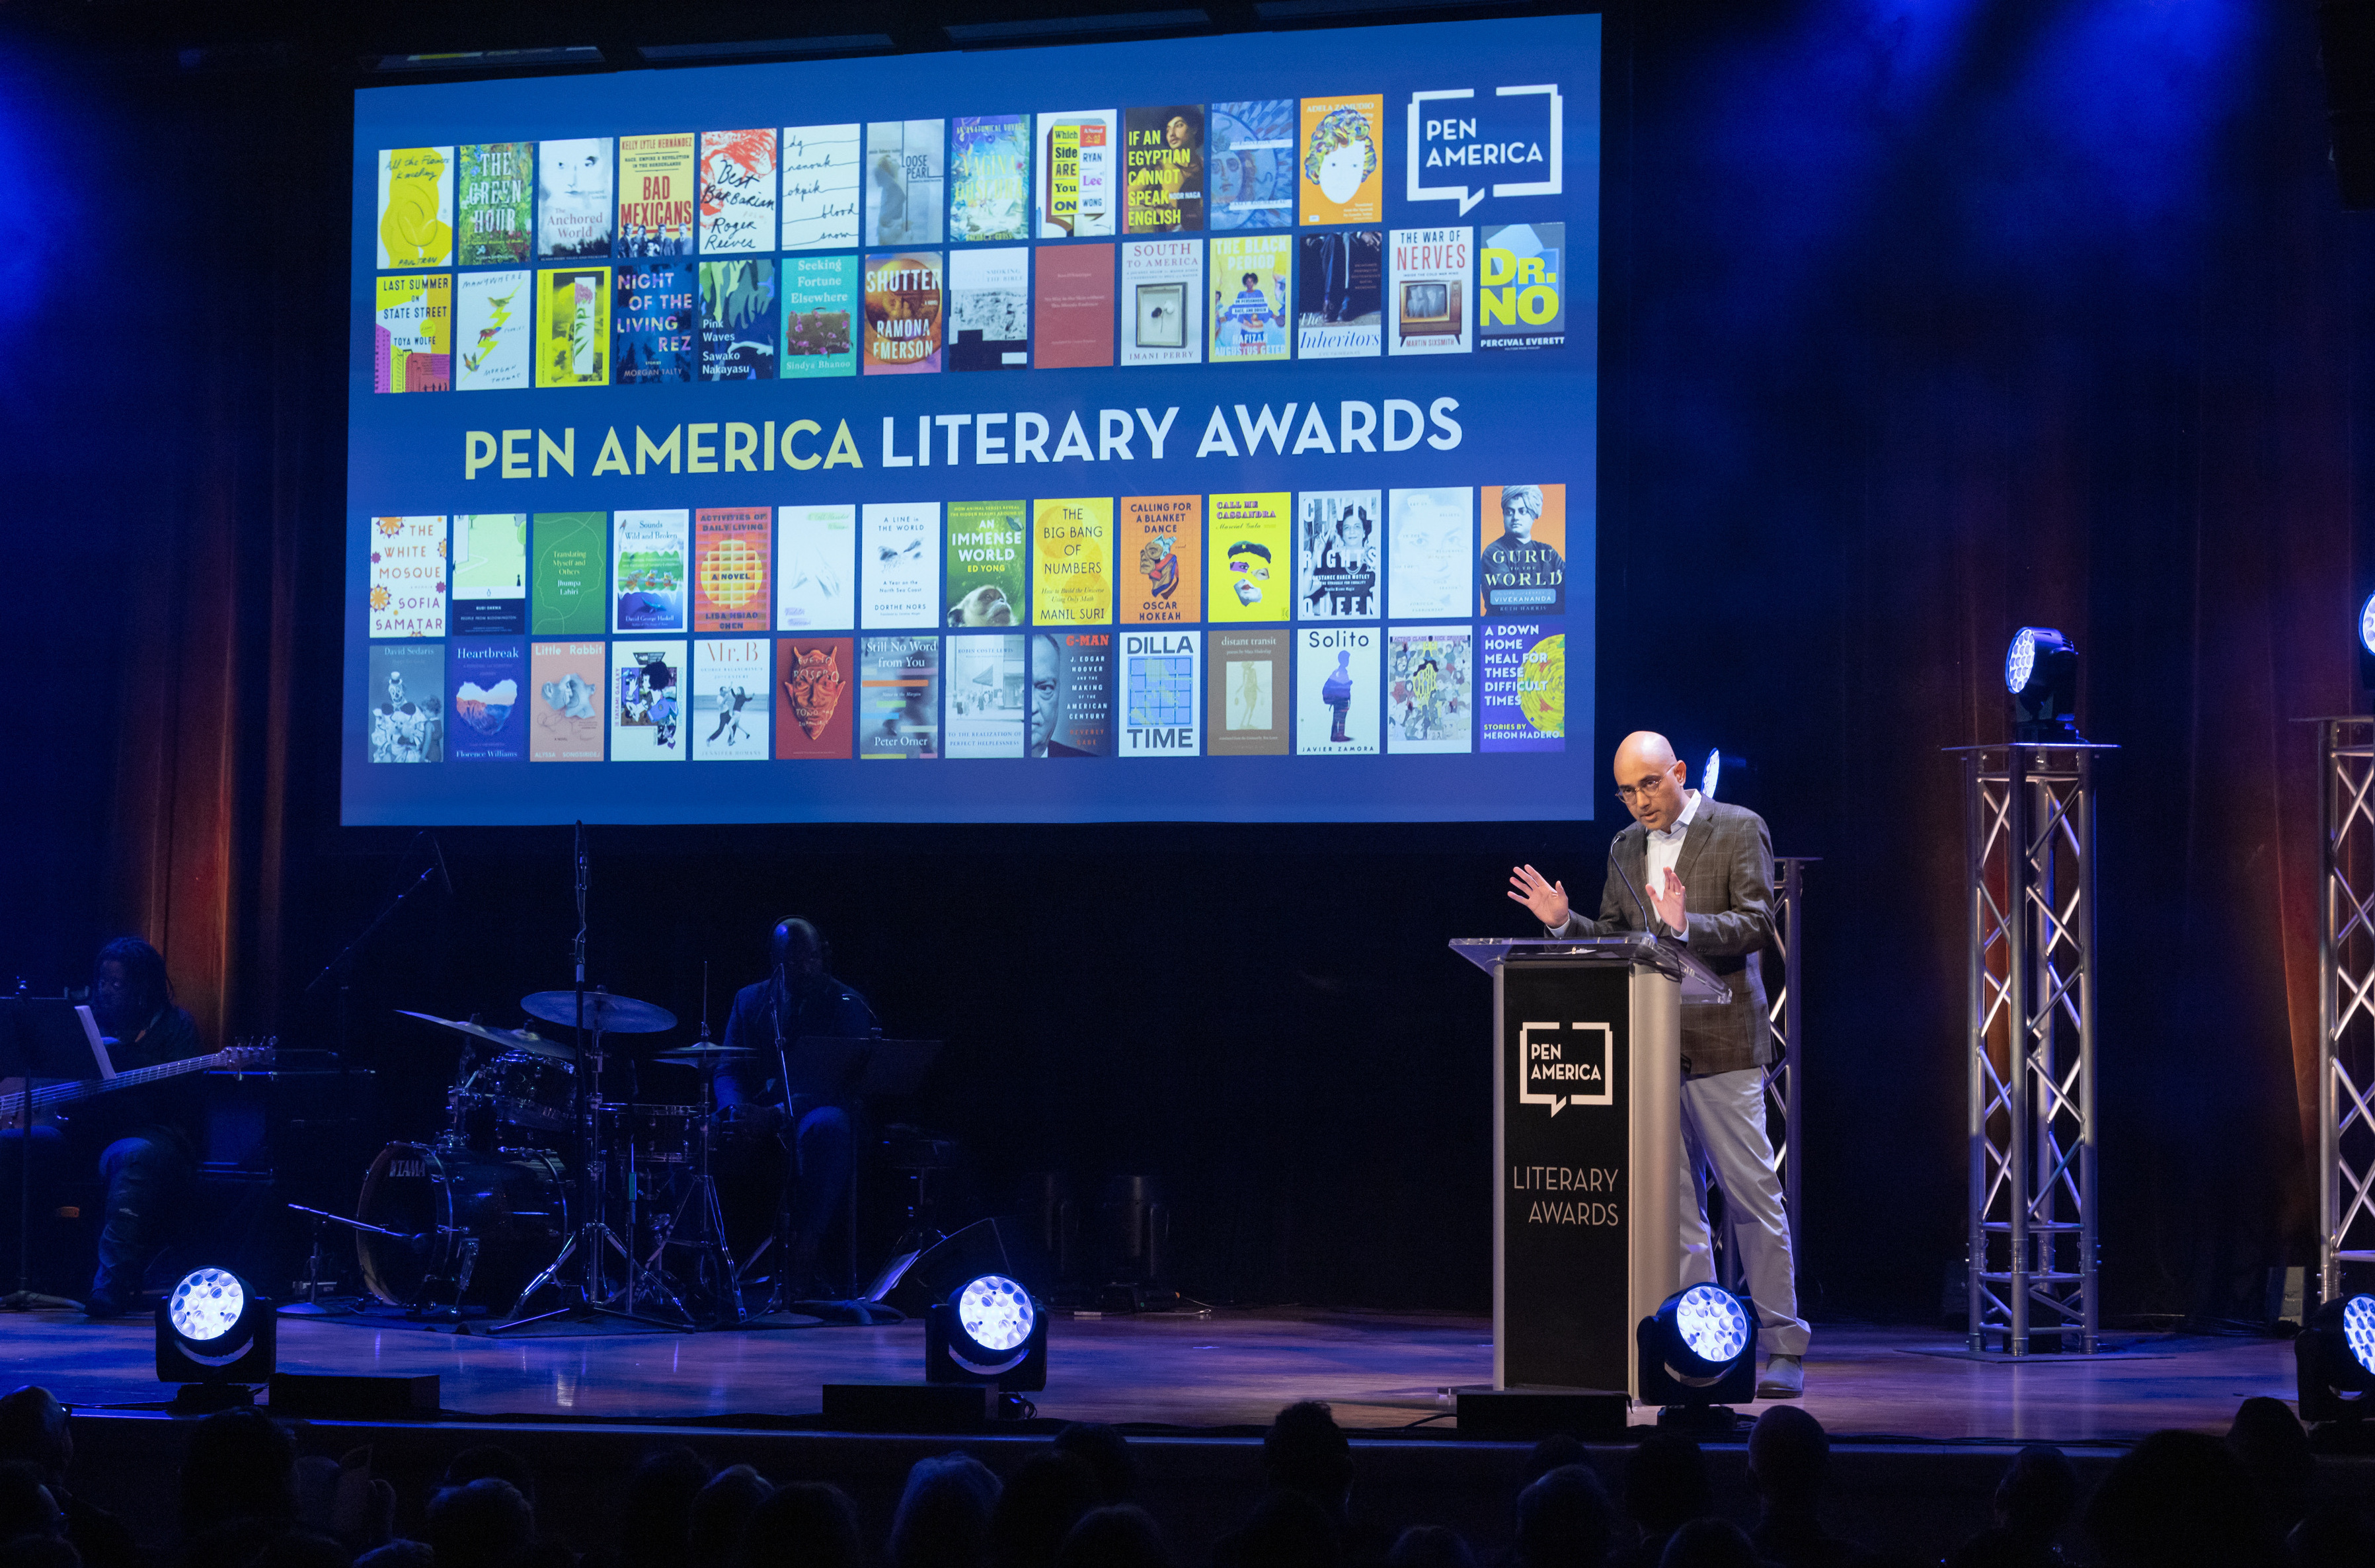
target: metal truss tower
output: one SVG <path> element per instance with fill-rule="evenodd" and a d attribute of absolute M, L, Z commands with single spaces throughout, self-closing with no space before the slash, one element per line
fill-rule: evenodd
<path fill-rule="evenodd" d="M 1805 867 L 1819 862 L 1814 857 L 1777 857 L 1774 863 L 1774 919 L 1779 970 L 1768 965 L 1761 973 L 1767 990 L 1768 1020 L 1776 1047 L 1776 1057 L 1765 1069 L 1766 1131 L 1776 1156 L 1790 1232 L 1792 1259 L 1802 1278 L 1803 1270 L 1800 1158 L 1801 971 Z M 1719 1231 L 1718 1279 L 1732 1290 L 1744 1290 L 1744 1269 L 1737 1243 L 1731 1238 L 1728 1223 Z"/>
<path fill-rule="evenodd" d="M 2094 754 L 2114 748 L 2079 743 L 2017 743 L 1957 749 L 1964 761 L 1970 929 L 1967 958 L 1968 1345 L 1984 1351 L 1994 1336 L 2010 1356 L 2027 1356 L 2042 1336 L 2063 1350 L 2097 1351 L 2099 1325 L 2096 1182 L 2095 1020 L 2097 982 Z"/>
<path fill-rule="evenodd" d="M 2344 1266 L 2375 1263 L 2375 717 L 2331 717 L 2319 720 L 2320 927 L 2319 931 L 2320 1149 L 2320 1300 L 2331 1301 L 2342 1296 Z"/>

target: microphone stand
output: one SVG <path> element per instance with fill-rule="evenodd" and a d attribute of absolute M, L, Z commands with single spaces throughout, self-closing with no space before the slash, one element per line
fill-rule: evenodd
<path fill-rule="evenodd" d="M 655 1279 L 648 1288 L 676 1309 L 682 1323 L 654 1316 L 636 1311 L 637 1285 L 646 1271 L 608 1223 L 604 1210 L 608 1173 L 601 1122 L 600 1078 L 604 1064 L 600 1014 L 601 987 L 595 988 L 595 1022 L 589 1027 L 585 959 L 590 863 L 583 820 L 574 825 L 574 893 L 578 925 L 572 945 L 578 1069 L 575 1085 L 578 1115 L 579 1224 L 552 1261 L 522 1290 L 508 1319 L 487 1330 L 494 1335 L 552 1320 L 588 1321 L 615 1318 L 683 1329 L 697 1327 L 689 1311 Z M 620 1293 L 607 1292 L 603 1274 L 603 1248 L 616 1250 L 625 1264 L 625 1284 Z M 561 1291 L 561 1305 L 534 1316 L 519 1316 L 530 1297 L 549 1284 Z M 561 1270 L 575 1257 L 577 1279 L 564 1283 Z M 623 1296 L 624 1307 L 609 1304 Z"/>
<path fill-rule="evenodd" d="M 311 996 L 335 973 L 338 979 L 337 1029 L 341 1063 L 350 1055 L 350 997 L 352 968 L 357 958 L 409 898 L 443 875 L 441 849 L 437 859 L 424 866 L 418 877 L 398 890 L 379 911 L 362 930 L 306 984 L 301 995 Z M 450 878 L 444 880 L 449 896 L 451 891 Z M 412 842 L 417 846 L 425 831 Z"/>

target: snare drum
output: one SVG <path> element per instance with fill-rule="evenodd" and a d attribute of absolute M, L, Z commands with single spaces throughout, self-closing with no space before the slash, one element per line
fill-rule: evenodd
<path fill-rule="evenodd" d="M 702 1106 L 605 1102 L 598 1107 L 610 1132 L 612 1146 L 639 1165 L 683 1165 L 697 1162 L 703 1114 Z"/>

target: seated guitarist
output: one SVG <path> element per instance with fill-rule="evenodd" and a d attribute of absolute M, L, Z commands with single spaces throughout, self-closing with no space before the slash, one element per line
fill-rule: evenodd
<path fill-rule="evenodd" d="M 146 1268 L 171 1238 L 165 1233 L 173 1195 L 194 1181 L 199 1137 L 196 1085 L 178 1078 L 83 1102 L 71 1120 L 77 1143 L 103 1144 L 98 1168 L 107 1185 L 103 1223 L 97 1244 L 97 1268 L 85 1308 L 92 1318 L 112 1317 L 138 1305 Z M 107 943 L 97 957 L 92 1008 L 117 1073 L 198 1055 L 203 1050 L 192 1015 L 174 1002 L 161 955 L 144 940 L 128 937 Z"/>

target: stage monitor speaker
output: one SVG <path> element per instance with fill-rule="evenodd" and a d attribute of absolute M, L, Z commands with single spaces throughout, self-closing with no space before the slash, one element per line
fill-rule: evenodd
<path fill-rule="evenodd" d="M 1518 1388 L 1496 1390 L 1485 1385 L 1456 1389 L 1456 1423 L 1461 1441 L 1537 1441 L 1562 1433 L 1587 1442 L 1622 1442 L 1626 1436 L 1629 1400 L 1626 1393 Z"/>
<path fill-rule="evenodd" d="M 440 1374 L 381 1375 L 343 1375 L 291 1373 L 276 1371 L 269 1379 L 267 1397 L 271 1413 L 276 1417 L 359 1421 L 432 1419 L 442 1413 Z"/>
<path fill-rule="evenodd" d="M 974 1278 L 993 1273 L 1012 1277 L 1030 1288 L 1037 1288 L 1049 1271 L 1029 1243 L 1026 1226 L 1010 1219 L 988 1218 L 971 1223 L 911 1255 L 893 1258 L 865 1293 L 865 1300 L 886 1303 L 912 1315 L 920 1314 L 929 1303 L 943 1301 Z"/>
<path fill-rule="evenodd" d="M 2318 7 L 2321 60 L 2324 80 L 2331 153 L 2343 207 L 2353 210 L 2375 208 L 2375 6 L 2363 0 L 2324 0 Z"/>
<path fill-rule="evenodd" d="M 977 1432 L 988 1426 L 998 1390 L 987 1384 L 827 1384 L 821 1385 L 822 1414 L 827 1426 L 835 1430 L 868 1432 L 953 1433 Z"/>

